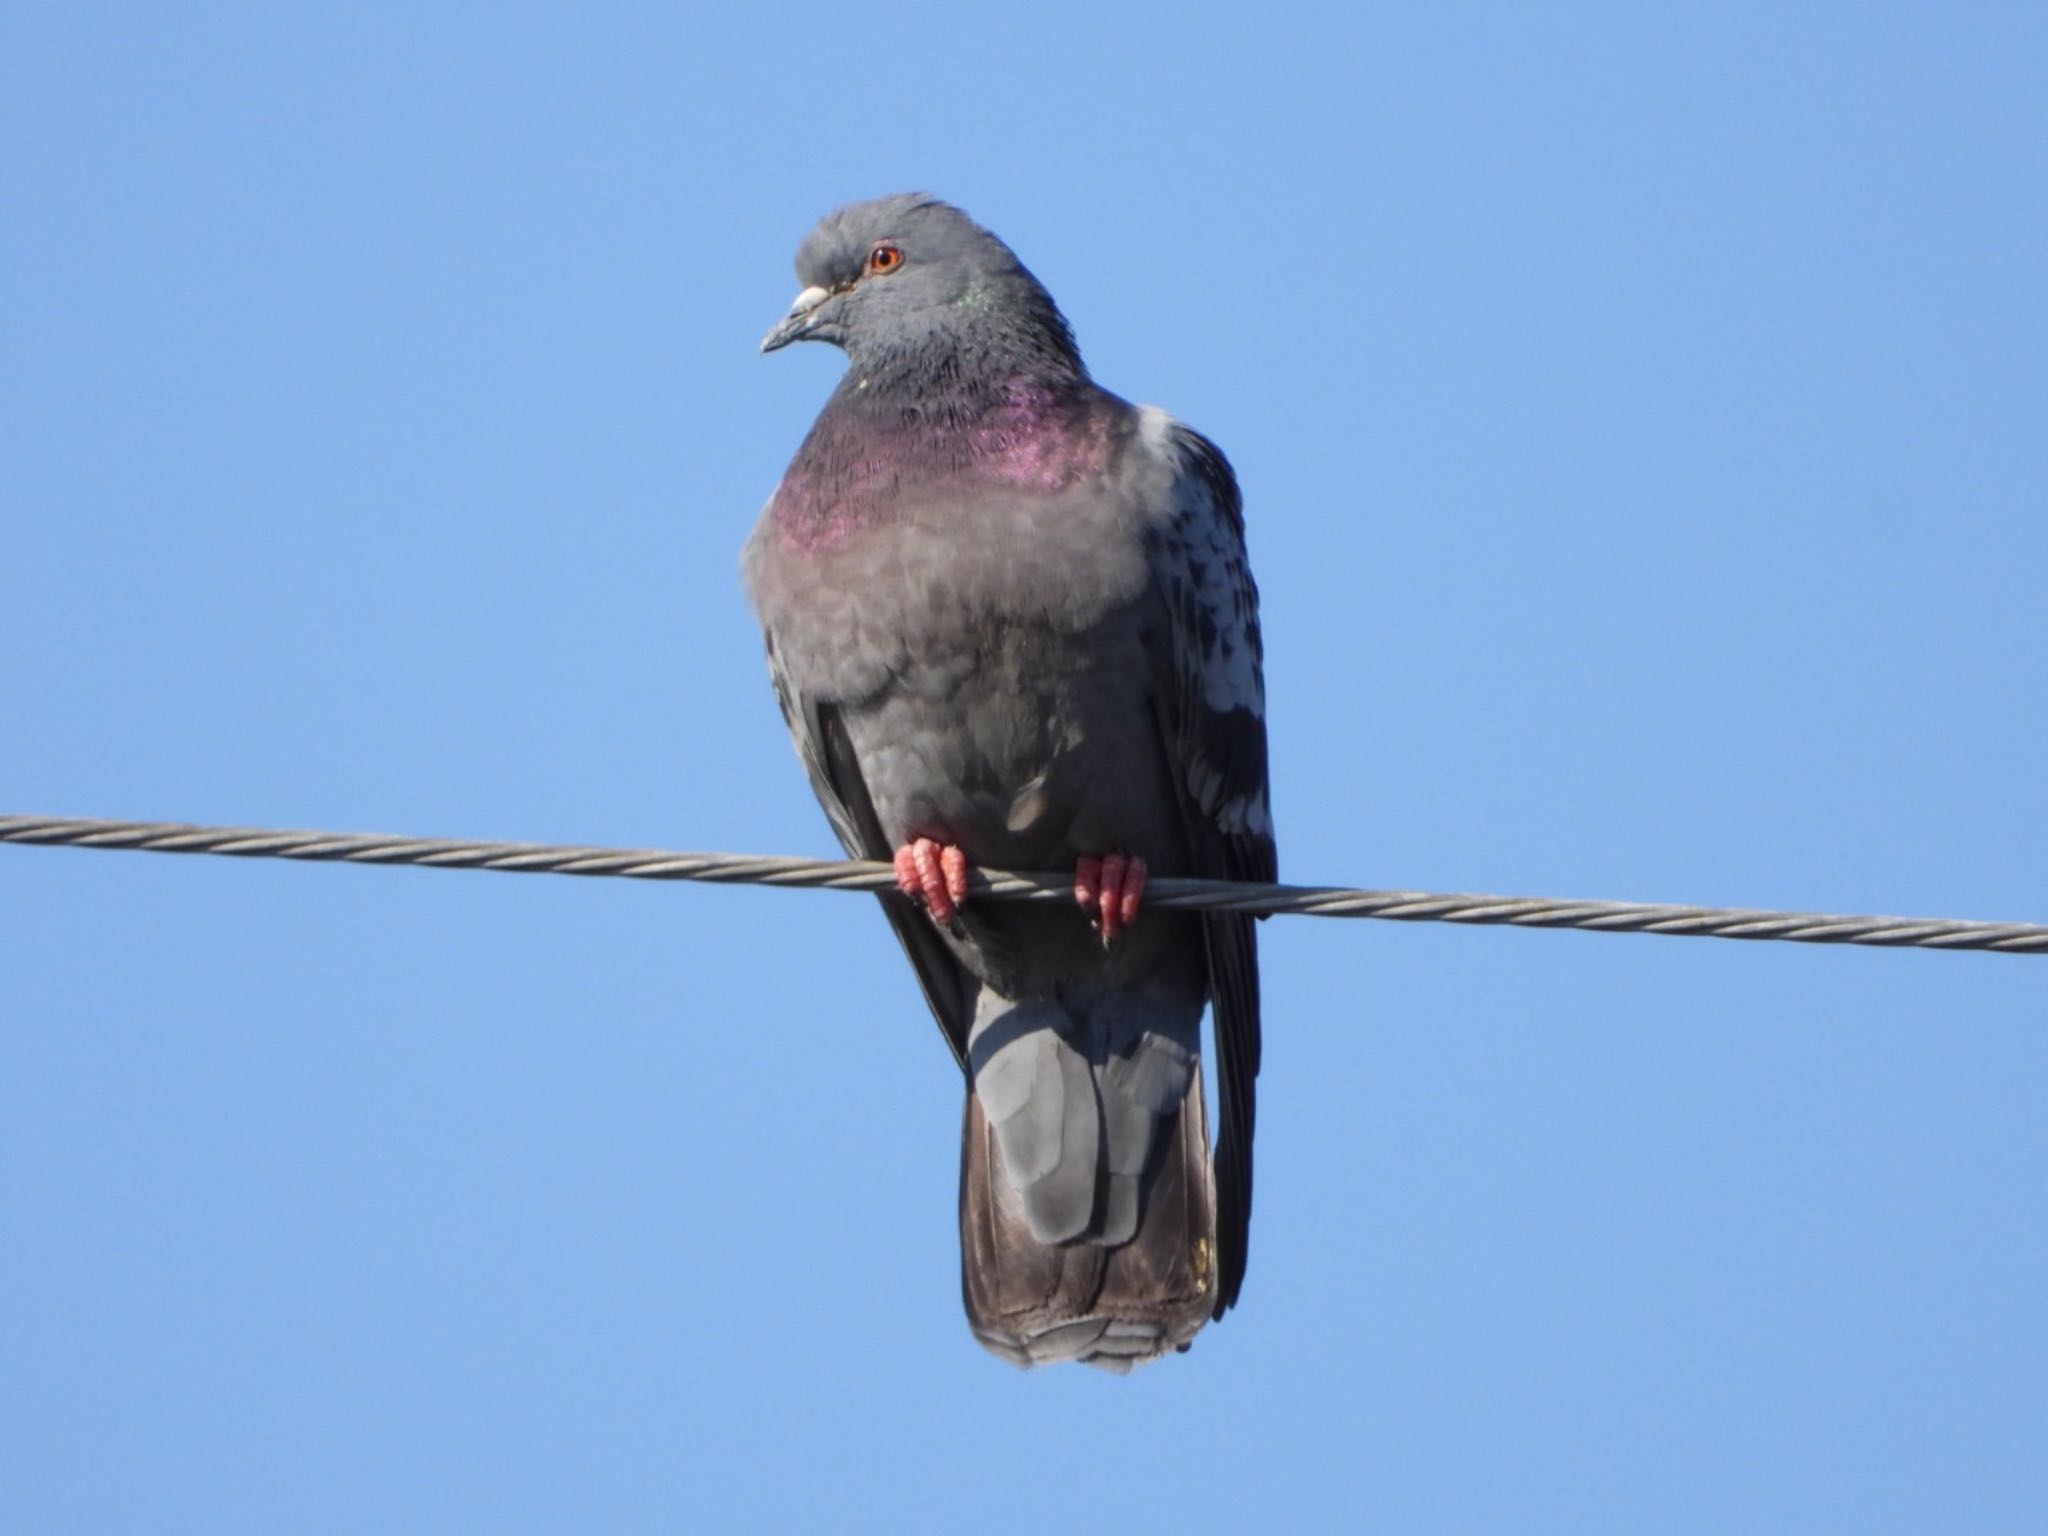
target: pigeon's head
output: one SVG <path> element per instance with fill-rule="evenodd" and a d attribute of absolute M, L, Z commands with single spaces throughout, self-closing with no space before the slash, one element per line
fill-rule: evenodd
<path fill-rule="evenodd" d="M 953 206 L 922 194 L 901 194 L 847 206 L 827 215 L 801 243 L 795 266 L 802 287 L 787 315 L 761 340 L 764 353 L 803 339 L 837 344 L 862 371 L 933 352 L 970 348 L 985 354 L 1017 353 L 1019 360 L 1061 365 L 1078 373 L 1081 367 L 1070 330 L 1046 291 L 1003 242 Z"/>

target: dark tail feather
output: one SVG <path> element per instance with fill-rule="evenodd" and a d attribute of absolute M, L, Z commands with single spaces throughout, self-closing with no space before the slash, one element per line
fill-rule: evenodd
<path fill-rule="evenodd" d="M 966 1095 L 960 1204 L 963 1295 L 971 1328 L 985 1348 L 1021 1366 L 1073 1360 L 1120 1372 L 1188 1344 L 1216 1306 L 1218 1265 L 1215 1196 L 1206 1138 L 1201 1076 L 1195 1072 L 1179 1112 L 1163 1132 L 1158 1163 L 1148 1179 L 1139 1229 L 1128 1242 L 1110 1249 L 1086 1241 L 1044 1245 L 1034 1239 L 976 1094 Z"/>

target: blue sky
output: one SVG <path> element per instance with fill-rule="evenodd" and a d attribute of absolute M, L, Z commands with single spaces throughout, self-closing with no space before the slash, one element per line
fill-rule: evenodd
<path fill-rule="evenodd" d="M 1265 603 L 1282 873 L 1302 881 L 2047 920 L 2048 22 L 2038 6 L 819 7 L 758 8 L 8 7 L 0 44 L 0 810 L 773 852 L 832 848 L 781 731 L 737 581 L 736 550 L 839 367 L 823 347 L 757 358 L 808 224 L 840 201 L 918 186 L 952 197 L 1008 238 L 1061 301 L 1099 378 L 1210 432 L 1238 464 Z M 1287 920 L 1269 923 L 1259 1205 L 1244 1305 L 1185 1356 L 1126 1379 L 1000 1367 L 967 1337 L 956 1277 L 957 1075 L 877 914 L 844 896 L 0 849 L 0 1527 L 11 1532 L 1049 1528 L 1488 1530 L 2033 1530 L 2048 1496 L 2047 969 L 2024 959 Z"/>

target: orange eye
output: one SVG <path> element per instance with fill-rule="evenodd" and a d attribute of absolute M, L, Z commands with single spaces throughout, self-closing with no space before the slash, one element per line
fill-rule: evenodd
<path fill-rule="evenodd" d="M 892 242 L 881 242 L 874 246 L 867 259 L 866 270 L 871 275 L 884 275 L 899 269 L 905 259 L 899 247 Z"/>

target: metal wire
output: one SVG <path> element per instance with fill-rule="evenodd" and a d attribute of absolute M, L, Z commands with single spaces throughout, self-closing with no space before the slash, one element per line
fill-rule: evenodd
<path fill-rule="evenodd" d="M 1842 915 L 1680 905 L 1256 884 L 1160 877 L 1146 884 L 1147 908 L 1429 921 L 1797 942 L 2048 954 L 2048 925 L 1948 919 Z M 305 831 L 16 815 L 0 817 L 0 842 L 232 856 L 869 891 L 895 889 L 894 870 L 883 863 Z M 1074 900 L 1072 875 L 983 870 L 971 874 L 970 897 L 1042 902 Z"/>

